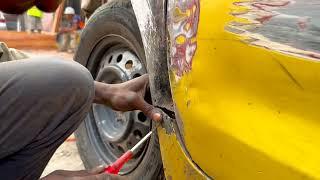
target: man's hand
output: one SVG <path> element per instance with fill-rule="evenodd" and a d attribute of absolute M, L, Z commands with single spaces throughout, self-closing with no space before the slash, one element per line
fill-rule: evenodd
<path fill-rule="evenodd" d="M 42 178 L 40 179 L 43 180 L 122 180 L 127 179 L 123 177 L 118 175 L 115 175 L 104 173 L 104 166 L 101 166 L 88 171 L 89 170 L 73 171 L 57 170 Z"/>
<path fill-rule="evenodd" d="M 107 84 L 99 82 L 95 82 L 95 96 L 94 103 L 104 104 L 111 107 L 113 109 L 119 111 L 125 111 L 140 110 L 146 115 L 150 118 L 156 121 L 161 121 L 161 114 L 155 110 L 155 108 L 144 100 L 145 91 L 148 85 L 148 75 L 144 75 L 135 79 L 119 84 Z"/>

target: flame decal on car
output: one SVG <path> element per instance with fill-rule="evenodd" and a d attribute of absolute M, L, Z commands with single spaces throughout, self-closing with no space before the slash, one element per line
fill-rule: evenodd
<path fill-rule="evenodd" d="M 197 36 L 199 17 L 200 9 L 200 5 L 199 0 L 175 0 L 170 12 L 169 21 L 169 28 L 171 48 L 171 60 L 170 65 L 173 70 L 178 78 L 182 76 L 190 71 L 192 67 L 192 60 L 195 54 L 197 47 Z"/>

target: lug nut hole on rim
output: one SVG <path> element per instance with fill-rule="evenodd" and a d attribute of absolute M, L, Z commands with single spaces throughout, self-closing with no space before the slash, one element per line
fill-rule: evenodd
<path fill-rule="evenodd" d="M 117 146 L 119 152 L 120 151 L 122 154 L 126 152 L 124 150 L 121 146 Z"/>
<path fill-rule="evenodd" d="M 138 115 L 138 120 L 142 122 L 145 122 L 147 118 L 142 112 L 139 112 Z"/>
<path fill-rule="evenodd" d="M 112 60 L 113 56 L 111 55 L 109 58 L 108 63 L 110 64 Z"/>
<path fill-rule="evenodd" d="M 127 69 L 131 69 L 133 66 L 133 61 L 132 60 L 128 60 L 125 65 L 126 70 Z"/>
<path fill-rule="evenodd" d="M 133 147 L 132 142 L 128 141 L 130 142 L 127 142 L 127 148 L 129 149 Z"/>
<path fill-rule="evenodd" d="M 118 63 L 122 60 L 123 56 L 121 53 L 119 56 L 118 54 L 117 61 Z"/>
<path fill-rule="evenodd" d="M 142 75 L 138 73 L 136 74 L 134 74 L 133 77 L 134 78 L 140 77 Z"/>
<path fill-rule="evenodd" d="M 138 130 L 134 130 L 134 132 L 133 133 L 137 140 L 138 138 L 138 140 L 142 139 L 142 133 Z"/>

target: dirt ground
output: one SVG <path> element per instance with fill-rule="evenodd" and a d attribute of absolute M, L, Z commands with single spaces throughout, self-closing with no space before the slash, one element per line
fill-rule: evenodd
<path fill-rule="evenodd" d="M 54 171 L 55 170 L 61 169 L 66 170 L 80 170 L 84 169 L 84 167 L 77 150 L 76 143 L 74 136 L 73 134 L 72 136 L 67 139 L 57 150 L 54 155 L 49 162 L 42 175 L 42 177 Z"/>
<path fill-rule="evenodd" d="M 55 56 L 60 57 L 66 60 L 73 60 L 73 58 L 74 54 L 65 52 L 59 52 L 55 50 L 45 50 L 41 49 L 37 50 L 31 50 L 27 49 L 29 50 L 22 50 L 22 52 L 23 52 L 29 56 L 30 57 L 48 56 Z"/>
<path fill-rule="evenodd" d="M 42 175 L 42 177 L 46 175 L 55 170 L 61 169 L 66 170 L 79 170 L 84 169 L 83 163 L 82 162 L 79 156 L 78 151 L 76 145 L 76 140 L 74 136 L 75 135 L 71 135 L 57 150 L 45 169 Z M 73 58 L 73 54 L 68 53 L 64 53 L 58 52 L 54 50 L 23 50 L 23 52 L 27 54 L 29 57 L 48 56 L 57 56 L 63 58 L 67 60 L 72 60 Z"/>

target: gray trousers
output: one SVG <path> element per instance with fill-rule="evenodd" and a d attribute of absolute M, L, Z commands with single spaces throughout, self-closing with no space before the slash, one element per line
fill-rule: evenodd
<path fill-rule="evenodd" d="M 62 144 L 67 137 L 72 134 L 85 117 L 92 103 L 94 94 L 94 86 L 92 77 L 86 68 L 73 61 L 68 61 L 50 57 L 45 58 L 30 59 L 6 62 L 0 63 L 0 179 L 8 180 L 15 179 L 38 179 L 53 154 L 60 144 Z"/>

